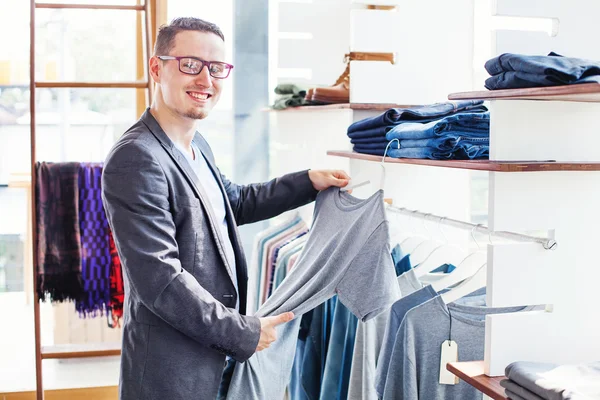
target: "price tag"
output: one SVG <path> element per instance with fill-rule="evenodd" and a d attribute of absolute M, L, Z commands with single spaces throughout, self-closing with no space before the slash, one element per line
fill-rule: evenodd
<path fill-rule="evenodd" d="M 439 379 L 439 384 L 453 385 L 459 383 L 459 378 L 455 375 L 448 371 L 446 367 L 447 363 L 456 362 L 458 361 L 458 347 L 455 341 L 446 340 L 442 343 L 441 350 L 440 370 Z"/>

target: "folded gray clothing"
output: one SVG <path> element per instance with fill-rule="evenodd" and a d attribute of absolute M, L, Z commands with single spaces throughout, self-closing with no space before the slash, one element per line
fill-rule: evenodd
<path fill-rule="evenodd" d="M 507 389 L 506 388 L 505 393 L 506 397 L 511 400 L 526 400 L 526 399 L 514 393 Z"/>
<path fill-rule="evenodd" d="M 507 395 L 508 397 L 514 400 L 518 400 L 522 399 L 527 400 L 544 400 L 543 398 L 512 381 L 508 379 L 505 379 L 500 382 L 500 385 L 506 389 Z M 516 399 L 513 397 L 508 396 L 508 392 L 512 394 L 517 396 Z"/>
<path fill-rule="evenodd" d="M 548 363 L 540 363 L 519 361 L 508 365 L 505 370 L 507 378 L 522 387 L 534 393 L 545 400 L 585 400 L 600 399 L 600 361 L 575 365 L 560 365 Z"/>
<path fill-rule="evenodd" d="M 292 95 L 304 97 L 306 94 L 306 90 L 294 84 L 278 84 L 274 90 L 275 93 L 279 95 Z"/>
<path fill-rule="evenodd" d="M 310 103 L 302 96 L 300 96 L 289 94 L 286 95 L 281 95 L 274 101 L 273 108 L 277 110 L 282 110 L 291 107 L 296 107 L 306 105 Z"/>

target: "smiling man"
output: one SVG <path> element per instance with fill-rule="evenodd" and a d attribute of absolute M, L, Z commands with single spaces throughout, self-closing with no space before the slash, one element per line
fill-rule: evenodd
<path fill-rule="evenodd" d="M 194 18 L 180 18 L 159 29 L 154 54 L 149 63 L 150 73 L 157 86 L 153 104 L 117 142 L 107 157 L 103 174 L 103 200 L 123 265 L 125 286 L 125 308 L 119 393 L 121 400 L 138 399 L 215 399 L 226 356 L 243 362 L 257 351 L 265 349 L 276 339 L 275 326 L 293 319 L 292 313 L 262 319 L 245 315 L 248 271 L 236 226 L 266 219 L 314 200 L 318 191 L 333 186 L 345 186 L 350 178 L 342 171 L 304 171 L 283 176 L 266 183 L 239 186 L 229 181 L 220 173 L 209 145 L 196 130 L 196 122 L 206 117 L 219 99 L 223 86 L 233 67 L 225 61 L 224 36 L 216 25 Z"/>

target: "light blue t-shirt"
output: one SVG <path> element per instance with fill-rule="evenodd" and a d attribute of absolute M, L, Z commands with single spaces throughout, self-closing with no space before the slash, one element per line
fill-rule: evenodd
<path fill-rule="evenodd" d="M 193 170 L 197 176 L 209 198 L 208 198 L 218 222 L 226 257 L 228 262 L 232 269 L 236 291 L 238 290 L 237 274 L 234 250 L 230 239 L 226 217 L 226 209 L 224 197 L 219 185 L 208 164 L 198 147 L 192 141 L 191 146 L 194 153 L 193 159 L 186 150 L 176 143 L 176 147 L 185 155 Z M 236 304 L 236 310 L 239 310 L 239 298 Z"/>

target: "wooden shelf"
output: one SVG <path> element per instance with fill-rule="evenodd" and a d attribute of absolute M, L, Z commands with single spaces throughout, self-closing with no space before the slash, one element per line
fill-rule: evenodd
<path fill-rule="evenodd" d="M 448 96 L 448 100 L 498 100 L 502 99 L 525 100 L 551 100 L 568 101 L 591 102 L 600 102 L 600 84 L 596 83 L 587 83 L 585 84 L 578 84 L 562 86 L 516 89 L 481 91 L 453 93 Z"/>
<path fill-rule="evenodd" d="M 141 5 L 111 5 L 89 4 L 74 4 L 52 3 L 35 3 L 36 8 L 55 9 L 86 9 L 90 10 L 94 9 L 113 10 L 130 10 L 143 11 L 145 6 Z"/>
<path fill-rule="evenodd" d="M 485 394 L 495 400 L 507 400 L 504 388 L 500 384 L 501 379 L 502 380 L 506 378 L 504 376 L 496 377 L 490 377 L 484 374 L 484 361 L 476 361 L 472 362 L 464 362 L 448 363 L 446 369 L 467 383 Z"/>
<path fill-rule="evenodd" d="M 72 344 L 49 346 L 42 346 L 42 359 L 59 359 L 78 358 L 95 357 L 118 356 L 121 354 L 121 347 L 120 343 L 100 343 L 96 344 Z"/>
<path fill-rule="evenodd" d="M 146 89 L 148 86 L 146 81 L 118 82 L 70 82 L 58 81 L 54 82 L 50 81 L 42 81 L 40 82 L 35 82 L 35 87 L 38 88 L 131 88 Z"/>
<path fill-rule="evenodd" d="M 529 172 L 552 171 L 600 171 L 600 163 L 553 162 L 502 161 L 476 160 L 454 160 L 446 161 L 423 159 L 402 159 L 386 157 L 384 163 L 397 164 L 403 164 L 450 168 L 486 171 L 499 172 Z M 327 155 L 363 160 L 368 161 L 381 162 L 382 157 L 358 153 L 350 151 L 328 151 Z"/>
<path fill-rule="evenodd" d="M 262 111 L 275 112 L 289 112 L 333 110 L 345 109 L 375 111 L 386 111 L 392 108 L 405 108 L 416 107 L 413 105 L 385 104 L 365 103 L 341 103 L 339 104 L 313 105 L 294 107 L 287 108 L 283 110 L 278 110 L 271 108 L 266 108 Z"/>

